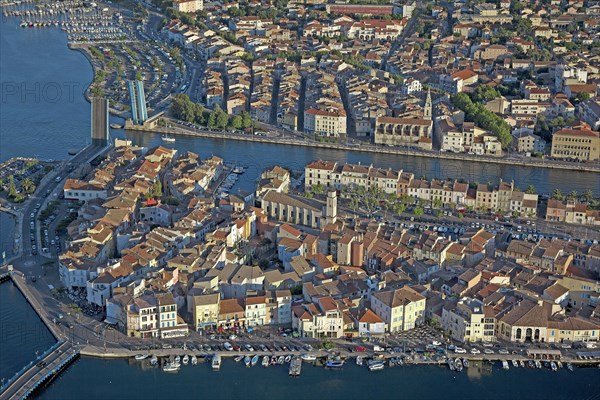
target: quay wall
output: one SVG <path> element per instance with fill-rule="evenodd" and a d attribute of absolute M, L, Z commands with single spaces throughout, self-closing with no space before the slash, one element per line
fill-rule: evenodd
<path fill-rule="evenodd" d="M 176 130 L 158 127 L 151 130 L 147 128 L 137 128 L 128 127 L 127 130 L 142 132 L 161 133 L 173 135 L 225 139 L 252 142 L 258 142 L 271 144 L 299 146 L 347 151 L 376 153 L 398 155 L 472 162 L 500 164 L 513 166 L 516 164 L 525 167 L 545 168 L 589 172 L 600 172 L 600 164 L 596 165 L 562 163 L 550 162 L 533 162 L 529 160 L 486 157 L 482 158 L 476 158 L 458 154 L 443 152 L 438 153 L 432 152 L 422 152 L 396 148 L 364 147 L 359 145 L 355 146 L 334 143 L 318 142 L 294 139 L 284 139 L 278 141 L 264 137 L 254 135 L 226 134 L 218 132 L 200 131 L 189 131 L 182 129 Z"/>
<path fill-rule="evenodd" d="M 179 349 L 166 349 L 144 350 L 135 351 L 124 349 L 109 349 L 105 350 L 101 348 L 90 346 L 83 346 L 79 352 L 81 356 L 91 357 L 105 359 L 119 359 L 132 358 L 137 354 L 147 352 L 161 358 L 179 355 L 183 356 L 184 354 L 202 356 L 210 356 L 218 353 L 222 358 L 233 358 L 240 355 L 251 354 L 247 352 L 231 352 L 227 351 L 205 352 L 194 351 Z M 523 355 L 502 355 L 498 354 L 490 355 L 475 355 L 468 353 L 466 354 L 449 354 L 449 358 L 457 358 L 466 359 L 470 361 L 489 362 L 500 362 L 504 360 L 510 361 L 514 359 L 519 360 L 527 361 L 531 359 Z M 349 359 L 354 358 L 358 355 L 368 358 L 380 358 L 388 362 L 396 355 L 369 352 L 359 353 L 353 353 L 342 351 L 335 353 L 340 355 L 344 359 Z M 563 358 L 563 362 L 569 362 L 575 365 L 583 366 L 590 365 L 597 365 L 599 360 L 581 360 L 577 359 Z M 304 352 L 278 351 L 270 352 L 256 351 L 251 353 L 260 356 L 283 355 L 294 354 L 298 355 Z M 427 361 L 416 359 L 406 365 L 445 365 L 444 361 L 436 361 L 431 359 Z M 313 351 L 311 353 L 321 360 L 326 358 L 332 353 L 322 350 L 317 352 Z"/>

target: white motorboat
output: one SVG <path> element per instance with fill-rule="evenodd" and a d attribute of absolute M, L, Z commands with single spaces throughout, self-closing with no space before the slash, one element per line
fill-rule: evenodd
<path fill-rule="evenodd" d="M 362 356 L 357 356 L 356 359 L 356 365 L 361 366 L 363 365 L 363 360 Z"/>
<path fill-rule="evenodd" d="M 174 359 L 176 363 L 180 363 L 181 359 L 182 358 L 178 355 L 174 357 L 176 358 Z"/>
<path fill-rule="evenodd" d="M 558 369 L 558 368 L 555 362 L 553 361 L 550 363 L 552 371 L 557 371 Z"/>
<path fill-rule="evenodd" d="M 327 367 L 325 368 L 339 368 L 343 367 L 344 363 L 344 360 L 328 360 L 325 366 Z"/>
<path fill-rule="evenodd" d="M 143 360 L 149 357 L 149 354 L 137 354 L 136 356 L 135 354 L 135 359 L 139 361 L 142 360 Z"/>
<path fill-rule="evenodd" d="M 211 365 L 213 370 L 219 370 L 221 365 L 221 357 L 219 354 L 215 354 L 212 359 Z"/>
<path fill-rule="evenodd" d="M 246 357 L 245 355 L 244 361 L 244 365 L 245 363 L 246 367 L 250 367 L 251 362 L 251 358 L 248 354 Z"/>
<path fill-rule="evenodd" d="M 521 368 L 525 368 L 525 366 L 526 366 L 524 361 L 523 360 L 519 360 L 519 365 Z"/>
<path fill-rule="evenodd" d="M 262 360 L 262 366 L 264 367 L 268 367 L 270 363 L 270 357 L 265 355 Z"/>
<path fill-rule="evenodd" d="M 278 359 L 278 364 L 282 365 L 282 363 L 283 365 L 285 361 L 285 357 L 284 356 L 280 356 Z"/>
<path fill-rule="evenodd" d="M 301 355 L 301 359 L 304 361 L 314 361 L 316 360 L 316 356 L 311 354 L 306 353 Z"/>
<path fill-rule="evenodd" d="M 191 364 L 193 365 L 197 365 L 197 363 L 198 361 L 196 356 L 194 354 L 191 358 Z"/>
<path fill-rule="evenodd" d="M 244 359 L 244 356 L 240 355 L 238 357 L 237 355 L 234 359 L 235 362 L 239 362 Z"/>
<path fill-rule="evenodd" d="M 464 360 L 463 358 L 463 366 L 466 368 L 468 368 L 470 364 L 469 365 L 469 360 L 465 358 Z"/>
<path fill-rule="evenodd" d="M 455 369 L 459 372 L 463 370 L 463 364 L 460 358 L 457 358 L 454 363 Z"/>
<path fill-rule="evenodd" d="M 536 360 L 535 363 L 536 368 L 542 368 L 542 365 L 540 361 L 538 360 Z"/>
<path fill-rule="evenodd" d="M 502 360 L 502 368 L 506 370 L 510 369 L 509 368 L 509 366 L 508 361 L 504 360 Z"/>
<path fill-rule="evenodd" d="M 172 143 L 176 141 L 176 139 L 174 137 L 166 135 L 163 135 L 162 137 L 162 141 L 169 143 Z"/>
<path fill-rule="evenodd" d="M 370 362 L 368 366 L 368 367 L 370 371 L 374 371 L 383 370 L 385 366 L 385 363 L 382 361 L 378 361 L 374 362 Z"/>
<path fill-rule="evenodd" d="M 284 358 L 285 363 L 289 363 L 291 361 L 291 357 L 292 356 L 289 355 L 285 356 L 285 360 Z"/>
<path fill-rule="evenodd" d="M 156 355 L 153 355 L 150 361 L 150 364 L 154 366 L 158 364 L 158 359 Z"/>
<path fill-rule="evenodd" d="M 567 364 L 567 368 L 569 371 L 573 371 L 574 369 L 572 364 L 570 363 Z"/>
<path fill-rule="evenodd" d="M 183 356 L 182 362 L 185 366 L 186 365 L 189 363 L 189 357 L 187 354 Z"/>
<path fill-rule="evenodd" d="M 165 372 L 177 372 L 179 369 L 179 365 L 173 362 L 169 362 L 165 364 L 162 369 Z"/>

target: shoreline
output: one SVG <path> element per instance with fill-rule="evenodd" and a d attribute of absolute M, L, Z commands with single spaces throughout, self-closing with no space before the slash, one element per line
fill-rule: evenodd
<path fill-rule="evenodd" d="M 600 165 L 568 165 L 552 163 L 537 163 L 524 160 L 520 160 L 499 158 L 487 158 L 481 159 L 458 155 L 450 153 L 429 153 L 405 150 L 396 148 L 386 148 L 353 146 L 334 143 L 305 141 L 296 139 L 285 139 L 285 141 L 277 141 L 259 136 L 234 134 L 206 131 L 189 131 L 168 129 L 159 127 L 152 129 L 143 128 L 137 129 L 131 129 L 129 126 L 126 131 L 146 133 L 165 134 L 194 137 L 241 141 L 262 143 L 275 145 L 296 146 L 317 148 L 368 153 L 418 157 L 428 159 L 433 159 L 477 163 L 486 163 L 524 167 L 563 170 L 592 173 L 600 173 Z"/>
<path fill-rule="evenodd" d="M 306 363 L 321 365 L 323 360 L 333 354 L 339 354 L 341 359 L 346 361 L 354 360 L 360 355 L 364 360 L 371 359 L 379 359 L 388 363 L 394 358 L 399 356 L 386 353 L 375 353 L 371 352 L 355 353 L 319 350 L 321 351 L 304 352 L 292 351 L 276 351 L 272 352 L 268 351 L 241 352 L 215 351 L 211 352 L 201 351 L 194 351 L 179 349 L 172 349 L 140 350 L 136 352 L 127 350 L 117 351 L 101 351 L 89 346 L 80 348 L 79 355 L 86 357 L 111 360 L 128 359 L 133 359 L 136 354 L 146 353 L 150 355 L 156 355 L 157 358 L 166 358 L 175 356 L 192 355 L 207 358 L 218 354 L 224 359 L 233 359 L 238 356 L 251 356 L 256 355 L 262 358 L 264 356 L 283 356 L 287 355 L 298 356 L 304 353 L 309 353 L 317 357 L 315 361 L 303 361 Z M 448 354 L 448 359 L 454 359 L 458 358 L 472 362 L 479 362 L 496 363 L 504 361 L 521 360 L 526 362 L 532 359 L 522 355 L 513 355 L 503 356 L 498 354 L 490 355 L 454 354 Z M 561 360 L 564 364 L 569 363 L 574 366 L 583 367 L 593 367 L 600 365 L 598 360 L 588 360 L 570 359 L 566 358 Z M 404 364 L 405 367 L 423 365 L 432 365 L 447 366 L 446 360 L 418 360 L 418 359 Z M 543 362 L 553 360 L 537 360 Z"/>

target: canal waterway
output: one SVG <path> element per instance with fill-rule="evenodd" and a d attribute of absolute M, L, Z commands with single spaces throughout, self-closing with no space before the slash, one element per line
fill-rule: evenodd
<path fill-rule="evenodd" d="M 82 94 L 92 79 L 92 69 L 85 56 L 66 47 L 66 34 L 56 28 L 20 28 L 16 18 L 0 18 L 0 63 L 2 90 L 2 112 L 0 161 L 15 156 L 35 156 L 46 159 L 65 159 L 68 150 L 80 148 L 90 141 L 90 106 Z M 336 151 L 325 149 L 178 136 L 174 148 L 198 152 L 203 157 L 214 154 L 251 168 L 238 186 L 251 191 L 262 168 L 277 164 L 300 171 L 311 160 L 322 159 L 369 164 L 384 168 L 402 169 L 430 179 L 461 178 L 476 182 L 496 182 L 501 178 L 508 181 L 512 180 L 523 189 L 532 183 L 540 193 L 550 193 L 555 187 L 567 192 L 572 190 L 583 191 L 590 189 L 600 195 L 599 173 L 577 172 L 505 165 L 500 165 L 382 154 Z M 111 137 L 129 137 L 137 144 L 150 147 L 161 144 L 161 135 L 157 134 L 111 130 Z M 113 117 L 110 121 L 123 122 Z"/>
<path fill-rule="evenodd" d="M 38 315 L 19 290 L 12 282 L 8 281 L 0 284 L 0 379 L 8 379 L 30 362 L 36 358 L 36 353 L 41 354 L 54 344 L 56 340 L 40 319 Z"/>
<path fill-rule="evenodd" d="M 327 370 L 304 363 L 300 377 L 290 379 L 286 366 L 246 368 L 242 363 L 234 363 L 232 359 L 226 359 L 218 372 L 211 371 L 209 363 L 184 367 L 177 373 L 163 373 L 156 367 L 142 367 L 141 363 L 129 360 L 106 360 L 91 358 L 82 358 L 41 394 L 40 399 L 153 399 L 164 398 L 177 399 L 190 398 L 223 399 L 329 399 L 476 399 L 497 400 L 514 399 L 597 399 L 600 395 L 600 370 L 596 368 L 580 369 L 570 372 L 564 369 L 555 373 L 549 370 L 511 369 L 507 372 L 496 366 L 491 372 L 481 372 L 481 368 L 473 367 L 461 373 L 454 373 L 443 367 L 433 366 L 415 366 L 391 368 L 371 373 L 366 368 L 347 363 L 342 370 Z"/>

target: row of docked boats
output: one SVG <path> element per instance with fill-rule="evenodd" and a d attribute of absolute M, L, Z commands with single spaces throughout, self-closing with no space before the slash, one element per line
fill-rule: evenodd
<path fill-rule="evenodd" d="M 470 363 L 468 359 L 464 359 L 456 358 L 457 359 L 448 358 L 447 363 L 451 371 L 455 371 L 459 372 L 463 370 L 464 368 L 468 368 L 470 365 Z"/>
<path fill-rule="evenodd" d="M 266 355 L 262 357 L 261 366 L 266 367 L 273 365 L 282 365 L 288 363 L 290 363 L 292 359 L 292 355 L 282 356 L 274 356 L 276 355 L 270 356 Z M 261 359 L 259 355 L 253 355 L 255 356 L 247 355 L 240 355 L 234 358 L 234 362 L 239 362 L 243 361 L 246 367 L 252 367 L 258 364 Z"/>

